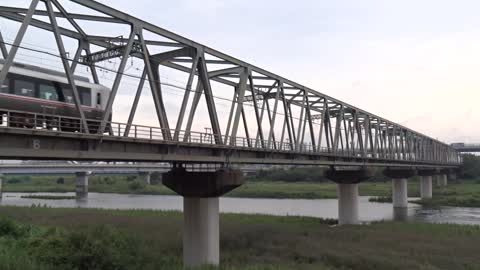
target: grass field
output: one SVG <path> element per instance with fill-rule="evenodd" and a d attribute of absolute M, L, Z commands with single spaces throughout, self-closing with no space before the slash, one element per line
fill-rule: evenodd
<path fill-rule="evenodd" d="M 370 225 L 333 227 L 323 224 L 320 219 L 295 217 L 279 217 L 256 215 L 221 214 L 221 269 L 328 269 L 332 270 L 353 269 L 479 269 L 478 244 L 480 240 L 480 227 L 474 226 L 409 223 L 375 223 Z M 15 223 L 0 221 L 0 269 L 14 270 L 35 269 L 116 269 L 181 269 L 182 239 L 182 216 L 180 212 L 99 210 L 87 209 L 67 209 L 0 207 L 0 216 L 11 218 Z"/>

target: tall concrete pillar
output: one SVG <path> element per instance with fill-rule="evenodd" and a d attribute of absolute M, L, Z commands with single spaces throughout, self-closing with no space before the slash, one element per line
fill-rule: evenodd
<path fill-rule="evenodd" d="M 227 169 L 214 172 L 188 172 L 183 168 L 175 168 L 168 172 L 163 174 L 162 177 L 163 184 L 177 193 L 183 196 L 184 204 L 183 257 L 185 268 L 192 268 L 207 265 L 217 266 L 220 260 L 219 239 L 219 197 L 244 183 L 244 179 L 240 171 L 230 170 Z"/>
<path fill-rule="evenodd" d="M 408 206 L 408 194 L 407 179 L 403 178 L 399 179 L 393 179 L 392 182 L 392 191 L 393 207 L 396 208 L 407 208 Z"/>
<path fill-rule="evenodd" d="M 77 172 L 76 174 L 75 185 L 76 199 L 79 200 L 87 200 L 88 196 L 88 173 L 86 172 Z"/>
<path fill-rule="evenodd" d="M 428 199 L 432 198 L 432 176 L 422 176 L 420 182 L 420 195 L 422 199 Z"/>
<path fill-rule="evenodd" d="M 197 267 L 203 265 L 219 265 L 219 197 L 209 198 L 204 198 L 184 197 L 184 225 L 183 250 L 184 264 L 186 268 Z"/>
<path fill-rule="evenodd" d="M 3 184 L 3 178 L 4 178 L 3 174 L 0 173 L 0 199 L 2 199 L 3 195 L 3 190 L 2 192 Z"/>
<path fill-rule="evenodd" d="M 443 186 L 447 186 L 448 182 L 448 179 L 447 174 L 442 174 L 440 177 L 441 181 L 441 185 Z"/>
<path fill-rule="evenodd" d="M 338 202 L 338 221 L 339 225 L 352 224 L 359 224 L 358 195 L 358 184 L 354 183 L 355 184 L 337 184 Z"/>
<path fill-rule="evenodd" d="M 148 185 L 152 184 L 151 183 L 151 173 L 149 172 L 140 172 L 139 175 L 139 177 L 141 180 L 142 181 Z"/>

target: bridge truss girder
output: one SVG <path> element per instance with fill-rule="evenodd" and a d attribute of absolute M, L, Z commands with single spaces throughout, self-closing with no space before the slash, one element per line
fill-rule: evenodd
<path fill-rule="evenodd" d="M 248 146 L 256 151 L 284 150 L 277 147 L 286 144 L 292 153 L 298 153 L 308 148 L 310 152 L 356 156 L 364 160 L 373 159 L 389 160 L 393 162 L 414 164 L 418 162 L 434 164 L 458 165 L 461 159 L 456 151 L 448 145 L 420 133 L 358 108 L 258 67 L 245 62 L 92 0 L 32 0 L 29 8 L 0 6 L 0 17 L 22 23 L 9 52 L 0 33 L 0 52 L 6 61 L 0 75 L 0 86 L 4 80 L 28 27 L 35 27 L 55 34 L 64 69 L 74 93 L 74 99 L 83 127 L 82 131 L 88 134 L 89 130 L 72 76 L 78 64 L 89 66 L 95 83 L 99 83 L 95 62 L 120 56 L 121 60 L 98 132 L 100 136 L 104 133 L 125 69 L 128 56 L 143 60 L 144 69 L 123 135 L 129 137 L 144 84 L 148 81 L 164 141 L 179 143 L 188 142 L 198 104 L 204 96 L 215 144 L 221 146 L 234 146 L 242 122 Z M 164 104 L 159 72 L 160 65 L 188 73 L 185 90 L 174 130 L 170 129 L 168 115 Z M 221 130 L 212 88 L 212 81 L 231 87 L 233 93 L 228 120 L 223 126 L 227 129 Z M 116 24 L 128 26 L 129 31 L 121 36 L 88 35 L 76 21 L 87 21 L 99 24 Z M 78 41 L 78 48 L 72 60 L 67 57 L 61 37 L 69 37 Z M 64 8 L 61 2 L 73 2 L 100 15 L 88 13 L 71 13 Z M 245 105 L 253 106 L 254 119 L 249 119 L 245 112 Z M 66 20 L 71 27 L 62 26 L 57 23 L 59 18 Z M 154 48 L 162 49 L 164 53 L 150 54 Z M 34 18 L 34 16 L 49 17 L 49 22 Z M 37 8 L 39 1 L 45 3 L 46 9 Z M 143 38 L 146 32 L 159 38 Z M 255 134 L 250 134 L 248 124 L 255 130 Z M 191 92 L 194 99 L 188 108 Z M 219 69 L 214 67 L 225 66 Z"/>

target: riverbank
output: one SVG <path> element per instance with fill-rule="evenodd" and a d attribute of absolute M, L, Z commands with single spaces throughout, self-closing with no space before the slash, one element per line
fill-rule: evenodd
<path fill-rule="evenodd" d="M 227 197 L 260 198 L 279 198 L 302 199 L 329 199 L 337 197 L 336 190 L 336 184 L 331 182 L 325 183 L 305 182 L 257 181 L 248 181 L 240 187 L 226 194 Z M 159 184 L 148 185 L 137 180 L 135 176 L 117 175 L 96 175 L 89 178 L 89 192 L 107 193 L 130 194 L 161 195 L 175 195 L 175 193 L 163 185 Z M 60 176 L 8 176 L 3 184 L 3 192 L 71 192 L 75 190 L 74 183 L 74 177 L 70 175 Z M 367 182 L 359 184 L 359 192 L 361 196 L 389 196 L 391 191 L 391 182 Z M 418 184 L 413 184 L 409 186 L 409 196 L 418 196 Z"/>
<path fill-rule="evenodd" d="M 222 269 L 360 269 L 475 269 L 480 263 L 477 250 L 480 239 L 480 227 L 459 225 L 381 222 L 362 226 L 333 226 L 322 224 L 321 219 L 300 217 L 279 217 L 256 215 L 222 214 L 220 219 L 221 235 L 221 259 Z M 0 216 L 10 218 L 14 223 L 0 222 L 0 269 L 19 270 L 37 269 L 50 270 L 79 268 L 84 269 L 95 263 L 103 269 L 181 269 L 182 243 L 182 213 L 173 211 L 133 211 L 55 208 L 0 207 Z"/>

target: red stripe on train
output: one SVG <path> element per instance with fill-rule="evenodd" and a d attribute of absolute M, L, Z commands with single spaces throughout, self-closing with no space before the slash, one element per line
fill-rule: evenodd
<path fill-rule="evenodd" d="M 75 105 L 58 101 L 54 101 L 37 98 L 31 97 L 22 96 L 11 94 L 4 93 L 0 93 L 0 97 L 4 97 L 8 99 L 24 100 L 33 101 L 39 103 L 51 104 L 66 107 L 70 107 L 75 108 Z M 96 109 L 98 108 L 82 105 L 81 107 L 85 109 L 97 110 L 98 111 L 104 111 L 101 109 Z"/>

